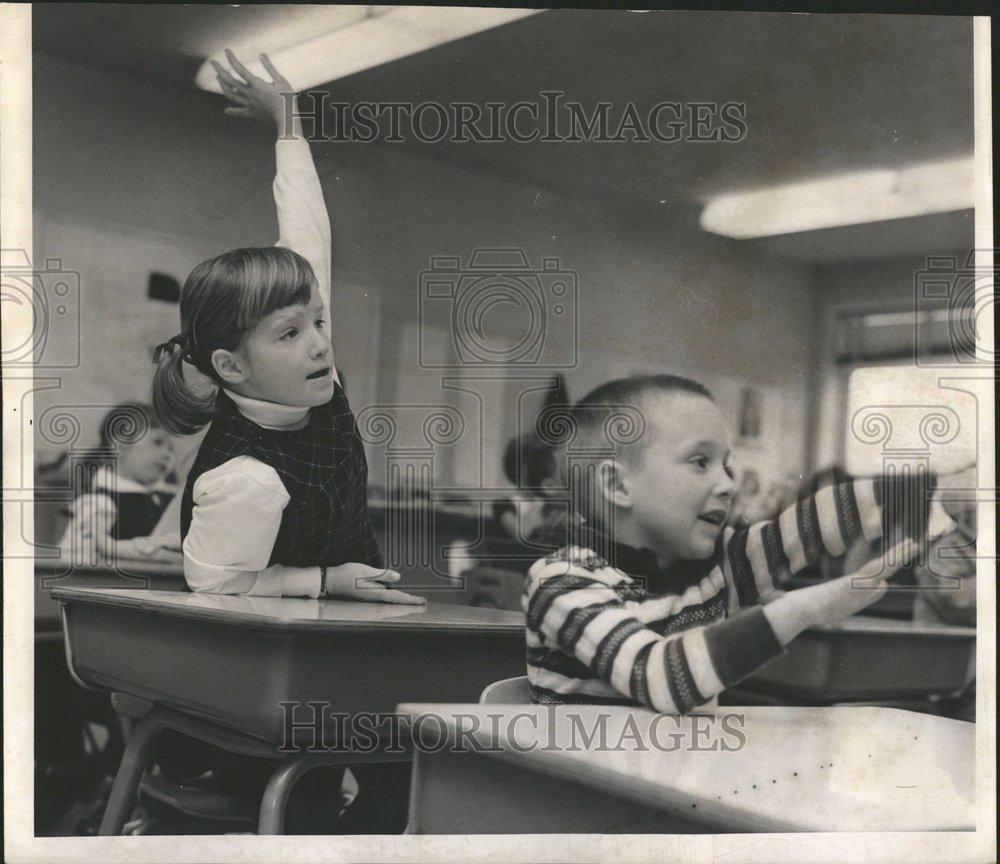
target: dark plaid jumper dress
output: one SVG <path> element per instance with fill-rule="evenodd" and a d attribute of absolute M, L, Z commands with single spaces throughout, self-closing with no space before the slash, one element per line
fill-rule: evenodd
<path fill-rule="evenodd" d="M 281 519 L 279 531 L 268 564 L 305 567 L 357 562 L 380 568 L 384 565 L 367 509 L 367 464 L 363 445 L 345 394 L 338 382 L 328 404 L 310 409 L 308 425 L 295 431 L 265 429 L 240 414 L 234 403 L 223 394 L 221 412 L 212 422 L 187 479 L 181 510 L 181 536 L 185 538 L 192 520 L 194 485 L 199 476 L 239 456 L 249 456 L 274 468 L 290 497 Z"/>

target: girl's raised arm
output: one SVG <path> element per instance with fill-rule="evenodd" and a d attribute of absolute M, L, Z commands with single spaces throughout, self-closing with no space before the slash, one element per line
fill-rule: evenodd
<path fill-rule="evenodd" d="M 276 173 L 273 190 L 279 226 L 279 245 L 299 253 L 309 261 L 316 275 L 319 291 L 329 320 L 331 301 L 331 232 L 329 215 L 308 142 L 305 138 L 293 104 L 287 105 L 286 100 L 295 98 L 291 87 L 266 56 L 261 54 L 261 62 L 272 78 L 270 82 L 254 75 L 228 50 L 227 58 L 240 79 L 213 61 L 223 92 L 233 104 L 225 110 L 227 114 L 257 119 L 275 127 L 277 136 L 276 147 Z"/>

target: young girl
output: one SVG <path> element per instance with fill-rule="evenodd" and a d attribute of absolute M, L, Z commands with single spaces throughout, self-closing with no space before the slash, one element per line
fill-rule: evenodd
<path fill-rule="evenodd" d="M 149 406 L 136 403 L 123 403 L 110 410 L 103 419 L 100 432 L 100 447 L 78 465 L 80 493 L 71 506 L 71 517 L 60 544 L 64 558 L 79 562 L 93 562 L 119 558 L 145 558 L 171 556 L 160 540 L 151 537 L 176 490 L 166 479 L 172 464 L 172 437 L 161 428 Z M 116 434 L 126 427 L 136 430 L 135 436 Z M 108 459 L 113 452 L 115 461 L 112 465 Z"/>
<path fill-rule="evenodd" d="M 184 435 L 211 423 L 187 479 L 181 510 L 185 578 L 194 591 L 280 596 L 339 596 L 381 602 L 419 604 L 424 600 L 386 587 L 400 576 L 384 568 L 367 510 L 367 466 L 362 443 L 336 370 L 328 326 L 330 302 L 330 225 L 320 183 L 297 117 L 286 130 L 285 96 L 291 89 L 266 57 L 261 57 L 272 82 L 253 76 L 229 51 L 229 61 L 243 80 L 215 65 L 224 94 L 234 103 L 225 113 L 273 122 L 278 131 L 274 193 L 281 236 L 278 247 L 237 249 L 197 265 L 181 291 L 181 333 L 160 347 L 153 385 L 153 403 L 166 428 Z M 217 384 L 217 393 L 207 399 L 198 395 L 184 379 L 185 362 Z"/>

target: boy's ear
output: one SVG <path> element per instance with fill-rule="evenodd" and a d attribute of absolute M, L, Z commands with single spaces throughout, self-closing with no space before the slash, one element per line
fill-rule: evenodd
<path fill-rule="evenodd" d="M 596 483 L 599 501 L 621 508 L 628 509 L 632 506 L 630 491 L 630 475 L 628 467 L 621 462 L 609 459 L 601 462 L 597 467 Z"/>
<path fill-rule="evenodd" d="M 216 349 L 212 354 L 211 359 L 212 367 L 223 382 L 231 385 L 243 383 L 247 377 L 242 360 L 233 352 L 223 349 Z"/>

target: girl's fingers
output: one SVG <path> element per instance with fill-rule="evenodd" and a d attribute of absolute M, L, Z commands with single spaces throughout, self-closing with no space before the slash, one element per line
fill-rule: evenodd
<path fill-rule="evenodd" d="M 407 605 L 426 605 L 426 599 L 394 589 L 384 589 L 376 592 L 372 592 L 370 596 L 366 594 L 365 599 L 377 602 Z"/>
<path fill-rule="evenodd" d="M 270 74 L 273 80 L 278 77 L 278 72 L 265 53 L 260 53 L 259 58 L 266 71 Z"/>
<path fill-rule="evenodd" d="M 223 95 L 231 101 L 242 107 L 246 107 L 249 103 L 248 99 L 238 91 L 221 81 L 220 78 L 220 83 L 222 87 Z"/>
<path fill-rule="evenodd" d="M 365 564 L 356 564 L 352 565 L 346 565 L 362 568 L 361 578 L 368 581 L 375 580 L 382 580 L 387 577 L 392 581 L 396 581 L 400 578 L 398 572 L 383 568 L 375 567 Z"/>
<path fill-rule="evenodd" d="M 371 577 L 371 581 L 383 583 L 393 583 L 397 582 L 401 579 L 401 575 L 398 572 L 390 570 L 386 570 L 379 573 L 378 575 Z"/>
<path fill-rule="evenodd" d="M 287 82 L 274 66 L 270 59 L 267 55 L 262 53 L 260 56 L 260 60 L 265 69 L 272 78 L 272 83 L 286 89 L 289 86 Z"/>
<path fill-rule="evenodd" d="M 225 53 L 233 69 L 243 77 L 248 84 L 254 81 L 256 77 L 238 60 L 231 50 L 226 49 Z"/>
<path fill-rule="evenodd" d="M 247 85 L 243 82 L 237 79 L 224 67 L 216 61 L 210 61 L 217 74 L 221 86 L 229 88 L 238 92 L 241 89 L 245 90 L 248 89 Z"/>

